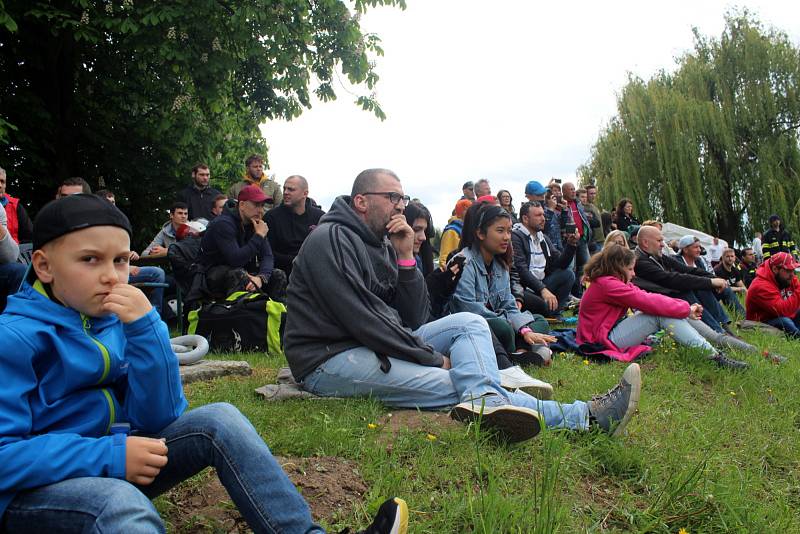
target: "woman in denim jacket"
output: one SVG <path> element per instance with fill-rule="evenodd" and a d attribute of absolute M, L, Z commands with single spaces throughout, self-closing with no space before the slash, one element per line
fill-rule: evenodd
<path fill-rule="evenodd" d="M 484 317 L 492 330 L 511 355 L 516 351 L 516 335 L 518 332 L 526 345 L 541 345 L 555 341 L 555 337 L 535 332 L 529 326 L 537 320 L 531 313 L 520 311 L 511 292 L 509 271 L 512 261 L 511 236 L 512 221 L 510 215 L 502 208 L 496 205 L 487 204 L 472 206 L 466 215 L 462 237 L 460 254 L 465 257 L 463 272 L 449 303 L 450 312 L 472 312 Z M 547 356 L 544 361 L 549 362 L 549 350 Z"/>

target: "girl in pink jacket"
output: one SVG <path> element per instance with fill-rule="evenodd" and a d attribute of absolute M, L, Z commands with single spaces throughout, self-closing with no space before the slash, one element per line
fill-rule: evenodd
<path fill-rule="evenodd" d="M 580 344 L 588 343 L 605 347 L 600 352 L 611 358 L 628 362 L 651 349 L 643 343 L 646 337 L 664 328 L 678 343 L 700 349 L 709 355 L 710 359 L 722 367 L 743 368 L 748 364 L 730 359 L 718 351 L 689 324 L 686 319 L 699 319 L 702 313 L 702 306 L 662 295 L 643 291 L 630 282 L 634 275 L 635 257 L 634 252 L 618 245 L 610 245 L 591 258 L 584 268 L 586 279 L 591 283 L 581 299 L 576 342 Z M 625 316 L 629 308 L 637 310 L 632 316 Z"/>

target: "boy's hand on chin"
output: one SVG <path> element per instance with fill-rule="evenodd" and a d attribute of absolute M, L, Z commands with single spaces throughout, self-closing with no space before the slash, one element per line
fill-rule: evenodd
<path fill-rule="evenodd" d="M 123 323 L 130 323 L 139 319 L 149 312 L 152 306 L 148 299 L 140 289 L 130 285 L 121 283 L 114 286 L 110 293 L 105 297 L 103 305 L 104 310 L 117 315 Z"/>

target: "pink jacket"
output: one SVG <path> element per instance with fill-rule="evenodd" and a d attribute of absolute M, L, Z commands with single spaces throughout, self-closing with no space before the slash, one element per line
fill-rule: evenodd
<path fill-rule="evenodd" d="M 581 299 L 576 341 L 580 344 L 587 343 L 599 344 L 608 348 L 601 352 L 611 358 L 630 362 L 651 349 L 647 345 L 641 345 L 619 348 L 609 340 L 609 334 L 615 325 L 625 314 L 629 308 L 639 310 L 646 314 L 683 319 L 689 316 L 690 306 L 686 301 L 644 291 L 630 283 L 626 283 L 612 276 L 602 276 L 591 283 Z"/>

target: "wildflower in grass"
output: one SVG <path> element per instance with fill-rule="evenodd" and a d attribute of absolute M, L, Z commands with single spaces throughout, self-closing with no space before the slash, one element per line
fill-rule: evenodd
<path fill-rule="evenodd" d="M 376 429 L 378 425 L 373 423 L 368 423 L 367 426 L 370 429 Z"/>
<path fill-rule="evenodd" d="M 429 433 L 426 435 L 426 439 L 429 441 L 435 441 L 438 439 L 437 436 Z"/>
<path fill-rule="evenodd" d="M 732 397 L 735 397 L 737 395 L 735 391 L 731 391 L 729 392 Z"/>
<path fill-rule="evenodd" d="M 678 534 L 688 534 L 688 530 L 687 529 L 682 527 L 678 532 Z"/>
<path fill-rule="evenodd" d="M 584 359 L 583 362 L 583 364 L 588 366 L 590 363 L 588 359 Z"/>

